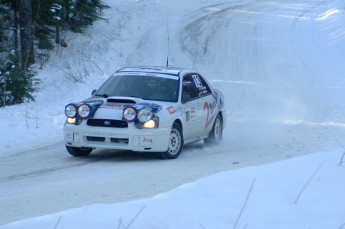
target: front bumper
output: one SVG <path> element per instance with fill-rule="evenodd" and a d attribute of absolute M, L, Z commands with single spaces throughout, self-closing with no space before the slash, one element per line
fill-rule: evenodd
<path fill-rule="evenodd" d="M 76 125 L 68 123 L 65 123 L 63 131 L 65 144 L 72 147 L 83 147 L 98 148 L 113 149 L 137 151 L 142 152 L 146 151 L 155 152 L 165 152 L 168 148 L 168 141 L 169 143 L 171 128 L 141 129 L 136 128 L 133 123 L 128 123 L 128 128 L 101 127 L 89 126 L 87 125 L 84 119 L 80 125 Z"/>

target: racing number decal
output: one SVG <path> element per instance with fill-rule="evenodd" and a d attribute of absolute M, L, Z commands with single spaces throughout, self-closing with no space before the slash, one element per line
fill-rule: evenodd
<path fill-rule="evenodd" d="M 204 85 L 202 80 L 201 80 L 199 75 L 192 75 L 193 80 L 195 85 L 198 89 L 199 90 L 198 95 L 201 96 L 208 93 L 207 87 L 205 86 Z"/>
<path fill-rule="evenodd" d="M 203 86 L 198 75 L 192 75 L 194 82 L 197 88 L 203 88 Z"/>

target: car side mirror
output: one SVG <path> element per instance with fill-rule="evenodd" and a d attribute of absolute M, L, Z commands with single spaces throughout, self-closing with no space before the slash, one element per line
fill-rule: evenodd
<path fill-rule="evenodd" d="M 98 90 L 94 89 L 91 94 L 93 97 L 96 93 L 97 91 Z"/>

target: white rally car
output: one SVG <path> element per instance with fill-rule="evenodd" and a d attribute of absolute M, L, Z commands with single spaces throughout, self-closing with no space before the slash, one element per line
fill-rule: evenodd
<path fill-rule="evenodd" d="M 92 97 L 81 102 L 68 104 L 65 108 L 67 120 L 64 126 L 64 139 L 67 151 L 74 156 L 87 156 L 96 148 L 127 150 L 143 152 L 160 152 L 163 158 L 170 159 L 176 158 L 180 155 L 183 145 L 203 140 L 205 144 L 218 144 L 222 138 L 222 132 L 226 122 L 226 115 L 223 94 L 218 90 L 214 89 L 198 72 L 186 69 L 169 67 L 135 67 L 121 69 L 108 79 L 98 90 L 94 90 Z"/>

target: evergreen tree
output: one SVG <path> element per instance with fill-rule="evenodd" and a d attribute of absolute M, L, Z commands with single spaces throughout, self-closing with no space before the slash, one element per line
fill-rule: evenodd
<path fill-rule="evenodd" d="M 35 25 L 35 29 L 34 33 L 37 43 L 37 48 L 39 49 L 52 50 L 54 47 L 54 43 L 52 42 L 54 35 L 54 23 L 53 14 L 50 10 L 51 6 L 53 6 L 54 2 L 53 0 L 33 0 L 33 14 Z"/>
<path fill-rule="evenodd" d="M 11 20 L 10 9 L 8 5 L 4 4 L 0 4 L 0 56 L 1 54 L 1 53 L 7 50 L 7 48 L 9 45 L 8 43 L 9 39 L 7 34 L 11 27 Z"/>
<path fill-rule="evenodd" d="M 33 9 L 36 25 L 35 32 L 35 36 L 38 42 L 38 48 L 52 50 L 55 46 L 56 43 L 66 47 L 66 44 L 61 43 L 61 39 L 60 35 L 62 31 L 70 30 L 78 33 L 82 32 L 85 27 L 92 25 L 95 20 L 102 19 L 102 10 L 108 8 L 101 0 L 33 0 Z"/>
<path fill-rule="evenodd" d="M 34 100 L 33 94 L 35 91 L 35 87 L 33 83 L 34 81 L 34 72 L 29 68 L 24 70 L 14 63 L 19 62 L 13 53 L 8 55 L 7 61 L 0 63 L 0 95 L 1 99 L 0 108 L 5 106 L 20 103 L 24 103 L 25 99 Z"/>
<path fill-rule="evenodd" d="M 34 26 L 32 14 L 32 0 L 19 0 L 18 9 L 19 7 L 19 23 L 20 29 L 21 59 L 21 67 L 25 70 L 29 68 L 29 66 L 35 63 L 34 40 Z"/>
<path fill-rule="evenodd" d="M 54 48 L 56 44 L 66 47 L 67 46 L 60 37 L 60 32 L 65 31 L 82 32 L 85 27 L 92 25 L 95 20 L 102 19 L 102 10 L 108 7 L 99 0 L 0 0 L 0 99 L 0 107 L 22 102 L 26 99 L 34 99 L 32 93 L 36 90 L 33 84 L 34 74 L 30 67 L 35 61 L 35 49 L 40 50 L 50 50 Z"/>
<path fill-rule="evenodd" d="M 67 20 L 72 31 L 77 32 L 82 32 L 83 28 L 89 25 L 92 25 L 95 20 L 102 19 L 102 10 L 106 8 L 108 8 L 108 6 L 104 5 L 101 0 L 77 0 L 71 5 L 69 5 L 69 12 L 68 16 L 68 20 Z"/>

